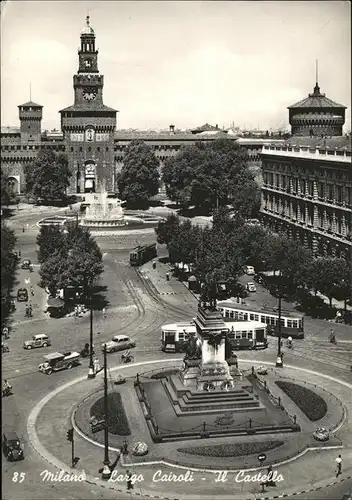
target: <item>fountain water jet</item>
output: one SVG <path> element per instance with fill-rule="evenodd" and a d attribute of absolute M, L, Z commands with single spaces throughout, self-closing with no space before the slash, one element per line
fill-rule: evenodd
<path fill-rule="evenodd" d="M 86 200 L 89 204 L 87 207 L 85 215 L 81 222 L 82 226 L 94 229 L 114 228 L 123 226 L 126 224 L 121 204 L 122 202 L 117 198 L 109 198 L 104 186 L 103 192 L 99 193 L 86 194 Z"/>

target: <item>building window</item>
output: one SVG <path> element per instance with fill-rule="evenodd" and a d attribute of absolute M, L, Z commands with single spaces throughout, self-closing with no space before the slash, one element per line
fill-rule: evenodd
<path fill-rule="evenodd" d="M 320 182 L 318 184 L 318 195 L 319 199 L 323 199 L 324 197 L 324 183 Z"/>
<path fill-rule="evenodd" d="M 70 150 L 72 153 L 74 148 L 72 147 L 71 146 Z"/>
<path fill-rule="evenodd" d="M 300 191 L 302 195 L 305 195 L 305 181 L 306 180 L 302 179 L 300 181 Z"/>
<path fill-rule="evenodd" d="M 333 199 L 333 186 L 332 184 L 328 184 L 327 187 L 327 197 L 329 201 L 332 201 Z"/>
<path fill-rule="evenodd" d="M 88 147 L 88 151 L 91 152 L 91 147 Z"/>
<path fill-rule="evenodd" d="M 82 146 L 81 148 L 80 146 L 80 152 L 84 151 L 83 150 Z"/>
<path fill-rule="evenodd" d="M 100 147 L 97 147 L 97 152 L 100 152 Z"/>
<path fill-rule="evenodd" d="M 308 190 L 308 194 L 309 196 L 313 196 L 313 181 L 309 180 L 308 179 L 307 186 Z"/>
<path fill-rule="evenodd" d="M 336 201 L 340 203 L 342 203 L 342 188 L 341 186 L 337 186 L 335 187 L 336 191 Z"/>
<path fill-rule="evenodd" d="M 280 178 L 279 174 L 275 174 L 275 184 L 277 188 L 279 188 L 280 182 Z"/>
<path fill-rule="evenodd" d="M 285 175 L 282 175 L 281 178 L 281 186 L 283 190 L 285 190 L 287 186 L 287 179 Z"/>
<path fill-rule="evenodd" d="M 109 148 L 107 146 L 106 149 L 107 153 L 109 150 Z"/>

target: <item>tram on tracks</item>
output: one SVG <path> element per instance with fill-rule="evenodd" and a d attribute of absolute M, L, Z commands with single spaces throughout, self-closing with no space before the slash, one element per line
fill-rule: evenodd
<path fill-rule="evenodd" d="M 233 350 L 246 349 L 263 349 L 268 346 L 266 326 L 258 321 L 237 321 L 225 320 L 226 326 L 229 330 L 227 336 Z M 165 352 L 184 352 L 188 341 L 189 336 L 197 334 L 196 324 L 192 321 L 187 323 L 179 323 L 163 325 L 161 331 L 161 349 Z"/>
<path fill-rule="evenodd" d="M 232 321 L 240 320 L 249 321 L 258 321 L 267 326 L 267 331 L 268 335 L 278 336 L 279 330 L 279 314 L 277 310 L 262 307 L 262 308 L 255 306 L 249 306 L 230 301 L 218 301 L 217 306 L 222 315 Z M 303 315 L 283 310 L 281 312 L 281 336 L 285 338 L 290 337 L 298 339 L 304 339 L 304 319 Z"/>
<path fill-rule="evenodd" d="M 157 255 L 156 243 L 152 243 L 154 244 L 139 246 L 135 247 L 130 253 L 129 258 L 131 266 L 140 266 L 158 256 Z"/>

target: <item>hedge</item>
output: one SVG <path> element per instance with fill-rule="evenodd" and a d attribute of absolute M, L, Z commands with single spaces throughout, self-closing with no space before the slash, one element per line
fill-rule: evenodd
<path fill-rule="evenodd" d="M 131 434 L 126 415 L 123 405 L 120 393 L 115 393 L 108 394 L 108 431 L 112 434 L 126 436 Z M 105 419 L 104 410 L 104 398 L 101 398 L 95 402 L 91 408 L 90 412 L 91 416 L 96 416 L 98 420 Z"/>
<path fill-rule="evenodd" d="M 316 421 L 322 419 L 327 412 L 327 405 L 324 399 L 311 390 L 298 384 L 284 381 L 276 381 L 277 386 L 288 396 L 307 417 L 311 421 Z"/>
<path fill-rule="evenodd" d="M 230 443 L 215 445 L 180 448 L 176 450 L 187 454 L 216 457 L 237 457 L 261 453 L 278 447 L 283 445 L 284 441 L 277 440 L 273 441 L 254 442 L 234 443 Z"/>

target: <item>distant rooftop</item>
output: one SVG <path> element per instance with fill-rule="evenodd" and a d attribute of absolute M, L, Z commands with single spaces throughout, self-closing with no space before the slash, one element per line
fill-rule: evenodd
<path fill-rule="evenodd" d="M 36 107 L 43 108 L 43 106 L 32 101 L 29 101 L 23 104 L 21 104 L 17 107 Z"/>
<path fill-rule="evenodd" d="M 305 109 L 316 108 L 346 108 L 346 106 L 333 101 L 320 92 L 320 88 L 317 82 L 316 84 L 313 93 L 308 95 L 308 97 L 288 107 L 288 109 L 301 108 Z"/>
<path fill-rule="evenodd" d="M 20 134 L 20 129 L 19 127 L 9 126 L 1 126 L 1 134 Z"/>

